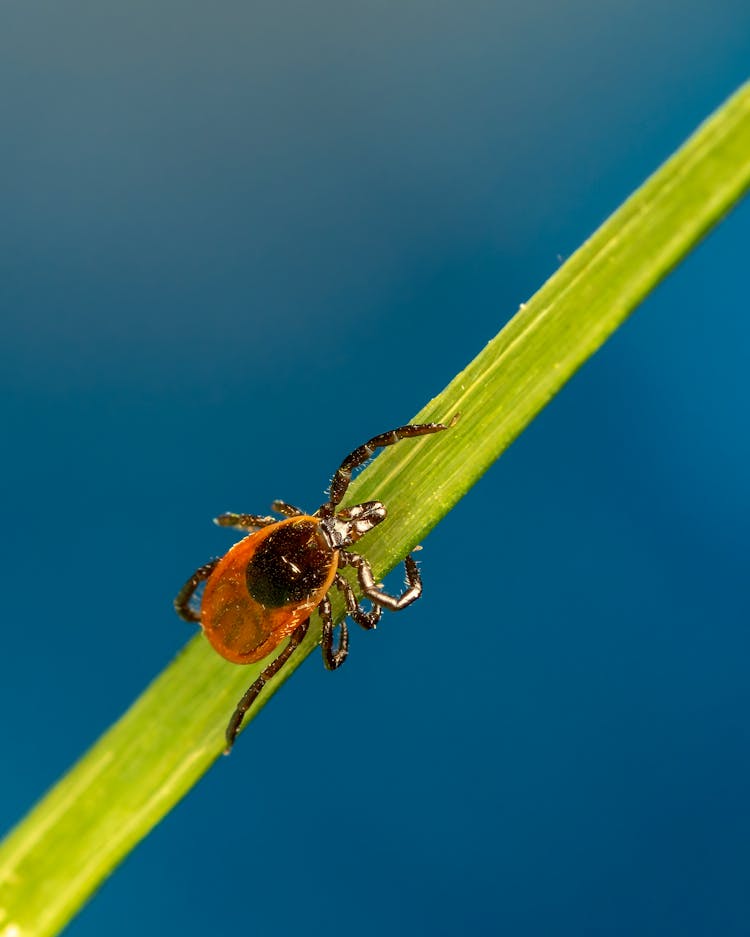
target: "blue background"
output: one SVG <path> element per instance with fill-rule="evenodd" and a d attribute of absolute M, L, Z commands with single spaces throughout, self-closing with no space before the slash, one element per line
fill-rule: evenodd
<path fill-rule="evenodd" d="M 575 248 L 748 75 L 750 10 L 746 0 L 535 3 L 319 3 L 27 2 L 4 3 L 0 17 L 0 338 L 3 625 L 0 694 L 0 826 L 7 828 L 127 706 L 189 637 L 170 604 L 187 573 L 230 542 L 209 520 L 220 510 L 265 511 L 274 496 L 315 507 L 340 457 L 368 436 L 406 420 L 447 383 Z M 373 634 L 356 633 L 348 666 L 331 676 L 312 657 L 237 746 L 129 858 L 70 927 L 70 935 L 281 934 L 746 935 L 750 931 L 748 597 L 748 257 L 750 205 L 744 204 L 663 284 L 424 543 L 424 600 Z"/>

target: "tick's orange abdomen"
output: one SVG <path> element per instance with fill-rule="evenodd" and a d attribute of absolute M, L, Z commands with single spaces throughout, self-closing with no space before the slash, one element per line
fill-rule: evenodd
<path fill-rule="evenodd" d="M 235 544 L 216 566 L 206 583 L 201 604 L 201 623 L 207 638 L 218 653 L 234 663 L 250 663 L 262 659 L 294 631 L 299 624 L 310 616 L 332 585 L 337 568 L 337 556 L 320 532 L 319 519 L 311 516 L 298 516 L 262 528 Z"/>

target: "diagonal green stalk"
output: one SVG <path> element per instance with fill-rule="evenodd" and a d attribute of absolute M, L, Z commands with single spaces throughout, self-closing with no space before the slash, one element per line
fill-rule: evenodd
<path fill-rule="evenodd" d="M 648 293 L 743 195 L 750 184 L 750 83 L 728 100 L 557 272 L 461 374 L 417 416 L 416 420 L 447 419 L 460 410 L 462 419 L 450 432 L 405 443 L 384 453 L 353 483 L 349 501 L 379 498 L 389 506 L 389 521 L 371 533 L 363 545 L 378 577 L 393 567 L 451 508 L 591 354 L 595 352 Z M 239 668 L 222 661 L 198 636 L 8 837 L 0 850 L 0 937 L 39 937 L 57 932 L 115 866 L 205 772 L 223 749 L 223 729 L 237 699 L 258 672 L 259 666 Z M 284 672 L 265 689 L 251 717 L 319 642 L 320 624 L 314 621 L 309 635 Z"/>

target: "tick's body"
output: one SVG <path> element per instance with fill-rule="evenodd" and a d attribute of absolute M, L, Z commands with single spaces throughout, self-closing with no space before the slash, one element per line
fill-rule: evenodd
<path fill-rule="evenodd" d="M 386 518 L 386 507 L 378 501 L 364 502 L 343 510 L 339 507 L 355 469 L 365 463 L 375 450 L 403 439 L 440 432 L 455 424 L 456 417 L 447 425 L 436 423 L 407 425 L 375 437 L 349 454 L 336 472 L 330 485 L 330 499 L 311 515 L 278 500 L 273 508 L 287 519 L 241 514 L 225 514 L 216 519 L 218 525 L 253 531 L 221 558 L 198 568 L 174 600 L 177 613 L 187 620 L 200 623 L 209 642 L 220 655 L 239 665 L 262 660 L 288 638 L 288 644 L 262 672 L 240 701 L 226 730 L 227 752 L 231 749 L 244 716 L 268 680 L 280 670 L 303 639 L 308 629 L 310 616 L 317 608 L 322 620 L 321 645 L 325 667 L 332 670 L 343 664 L 348 652 L 348 630 L 343 621 L 335 649 L 333 644 L 334 628 L 328 591 L 334 586 L 342 592 L 349 617 L 365 629 L 375 628 L 384 608 L 397 612 L 419 598 L 423 586 L 413 557 L 406 557 L 407 588 L 401 596 L 388 595 L 376 583 L 367 560 L 347 548 Z M 369 610 L 361 607 L 350 583 L 338 570 L 347 565 L 356 571 L 360 592 L 372 602 Z M 191 605 L 191 599 L 201 582 L 206 582 L 199 611 Z"/>
<path fill-rule="evenodd" d="M 304 515 L 282 521 L 258 530 L 234 545 L 216 566 L 206 583 L 201 605 L 201 623 L 207 638 L 217 652 L 230 661 L 240 664 L 255 662 L 266 656 L 316 609 L 332 585 L 338 567 L 337 556 L 319 532 L 319 518 Z"/>

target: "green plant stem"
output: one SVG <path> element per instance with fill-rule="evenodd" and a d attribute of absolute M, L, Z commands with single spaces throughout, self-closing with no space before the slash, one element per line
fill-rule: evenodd
<path fill-rule="evenodd" d="M 350 501 L 378 497 L 389 506 L 389 520 L 362 541 L 378 577 L 393 567 L 438 522 L 582 364 L 630 314 L 640 301 L 740 198 L 750 185 L 750 84 L 739 90 L 570 258 L 483 351 L 416 419 L 447 419 L 460 410 L 461 420 L 450 432 L 405 443 L 382 454 L 352 485 Z M 226 721 L 240 695 L 258 672 L 259 666 L 235 667 L 216 656 L 201 637 L 196 637 L 105 735 L 10 834 L 0 850 L 0 937 L 38 937 L 57 933 L 122 858 L 189 789 L 221 753 Z M 320 640 L 319 622 L 313 622 L 309 636 L 286 670 L 266 688 L 249 716 L 253 716 Z"/>

